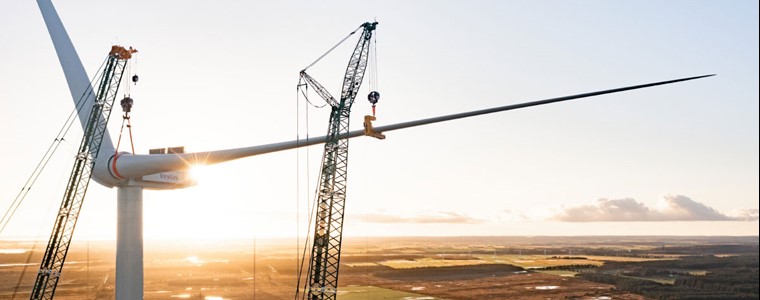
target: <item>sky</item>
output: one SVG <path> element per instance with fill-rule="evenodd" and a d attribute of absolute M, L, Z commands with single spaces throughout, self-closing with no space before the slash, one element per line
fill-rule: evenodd
<path fill-rule="evenodd" d="M 113 43 L 139 49 L 129 68 L 141 78 L 130 89 L 134 143 L 138 154 L 153 148 L 183 146 L 189 152 L 253 146 L 325 134 L 329 110 L 311 107 L 297 94 L 298 72 L 364 22 L 377 20 L 376 43 L 377 64 L 372 87 L 381 94 L 374 126 L 611 88 L 707 74 L 717 77 L 389 132 L 385 141 L 366 137 L 350 140 L 347 201 L 344 234 L 350 236 L 649 235 L 758 235 L 758 122 L 758 1 L 400 1 L 366 2 L 344 1 L 87 1 L 53 1 L 90 77 L 96 72 Z M 144 192 L 144 234 L 147 239 L 200 239 L 305 236 L 323 147 L 316 147 L 264 155 L 193 170 L 200 184 L 184 190 Z M 0 4 L 0 135 L 0 211 L 5 212 L 73 108 L 66 82 L 35 1 L 6 1 Z M 0 238 L 48 238 L 82 130 L 73 129 Z M 76 239 L 114 239 L 117 190 L 91 184 L 76 230 Z M 337 96 L 349 54 L 356 42 L 355 36 L 313 67 L 309 73 Z M 370 85 L 368 76 L 353 108 L 352 129 L 361 129 L 361 116 L 371 113 L 366 98 Z M 117 113 L 108 126 L 113 140 L 118 138 L 121 121 Z"/>

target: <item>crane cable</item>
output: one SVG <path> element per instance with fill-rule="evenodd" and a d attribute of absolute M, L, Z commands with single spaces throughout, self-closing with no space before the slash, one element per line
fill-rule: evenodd
<path fill-rule="evenodd" d="M 306 233 L 306 237 L 304 241 L 302 253 L 297 255 L 297 280 L 296 291 L 294 299 L 298 299 L 301 288 L 301 280 L 303 273 L 305 260 L 311 239 L 310 231 L 318 200 L 317 194 L 314 195 L 312 206 L 308 204 L 310 185 L 309 177 L 310 171 L 310 165 L 308 148 L 306 148 L 306 192 L 307 205 L 306 209 L 308 213 L 308 227 Z M 306 132 L 306 143 L 309 144 L 309 105 L 306 103 L 318 108 L 324 107 L 324 105 L 320 107 L 314 106 L 306 97 L 306 102 L 304 103 Z M 297 219 L 300 220 L 300 202 L 298 202 L 300 198 L 300 189 L 297 188 Z M 299 94 L 297 91 L 297 130 L 300 120 L 300 113 Z M 300 188 L 300 178 L 297 174 L 297 184 Z M 304 281 L 303 290 L 305 291 L 308 282 Z M 299 144 L 300 142 L 300 135 L 297 131 L 297 138 Z M 300 170 L 300 164 L 297 159 L 297 170 Z M 297 231 L 297 235 L 300 235 L 300 225 Z M 298 261 L 300 255 L 300 262 Z"/>
<path fill-rule="evenodd" d="M 319 109 L 325 107 L 328 103 L 324 98 L 325 103 L 321 105 L 317 105 L 311 102 L 308 96 L 308 87 L 307 83 L 303 82 L 303 77 L 299 77 L 299 82 L 297 86 L 297 96 L 299 98 L 298 93 L 299 91 L 301 95 L 303 95 L 306 100 L 307 103 L 312 106 Z M 297 102 L 298 102 L 298 98 L 297 98 Z M 307 112 L 308 114 L 308 109 Z"/>
<path fill-rule="evenodd" d="M 368 99 L 372 105 L 372 116 L 375 117 L 376 104 L 379 99 L 379 94 L 377 91 L 379 88 L 379 80 L 377 70 L 377 33 L 375 33 L 372 38 L 370 47 L 374 47 L 373 51 L 370 51 L 369 55 L 368 69 L 369 67 L 369 86 L 370 92 L 368 96 Z"/>
<path fill-rule="evenodd" d="M 343 43 L 358 31 L 363 26 L 359 26 L 358 28 L 353 31 L 320 56 L 314 61 L 310 64 L 301 70 L 302 73 L 314 65 L 321 60 L 339 46 Z M 299 78 L 298 89 L 305 98 L 307 102 L 316 108 L 321 108 L 325 107 L 328 103 L 327 104 L 326 98 L 324 104 L 320 106 L 316 105 L 310 101 L 307 94 L 304 90 L 308 91 L 308 86 L 306 83 L 302 83 L 304 78 Z"/>
<path fill-rule="evenodd" d="M 369 85 L 370 91 L 377 91 L 379 88 L 379 84 L 377 56 L 377 31 L 373 35 L 372 47 L 375 48 L 370 52 L 369 65 L 370 72 L 369 73 Z"/>
<path fill-rule="evenodd" d="M 358 28 L 350 33 L 344 38 L 341 40 L 326 52 L 319 57 L 313 62 L 303 69 L 302 68 L 302 72 L 305 71 L 311 67 L 322 59 L 345 41 L 363 27 L 364 26 L 359 26 Z"/>
<path fill-rule="evenodd" d="M 296 205 L 296 248 L 295 246 L 296 254 L 296 270 L 300 270 L 303 263 L 299 264 L 300 254 L 299 248 L 300 244 L 300 195 L 300 148 L 296 148 L 296 195 L 295 199 Z M 296 89 L 296 139 L 297 143 L 300 143 L 300 99 L 299 92 L 301 92 L 302 81 L 302 77 L 299 76 L 299 82 Z M 300 273 L 297 278 L 300 282 Z M 297 290 L 295 294 L 299 294 Z M 298 283 L 296 288 L 298 290 Z M 254 259 L 254 265 L 255 263 L 255 257 Z"/>
<path fill-rule="evenodd" d="M 87 88 L 76 102 L 75 107 L 71 112 L 56 136 L 41 159 L 38 163 L 5 213 L 0 220 L 0 235 L 2 233 L 19 207 L 23 202 L 31 189 L 63 141 L 66 135 L 76 121 L 75 113 L 78 113 L 82 109 L 86 99 L 93 94 L 92 82 L 99 76 L 101 71 L 107 60 L 107 57 L 101 65 L 95 75 L 91 80 Z"/>
<path fill-rule="evenodd" d="M 121 126 L 117 143 L 115 150 L 115 154 L 118 154 L 119 149 L 125 125 L 125 122 L 128 129 L 132 154 L 135 154 L 134 142 L 132 133 L 131 116 L 129 115 L 133 102 L 132 98 L 130 97 L 131 93 L 129 83 L 126 86 L 126 94 L 125 98 L 121 101 L 121 105 L 124 112 Z M 127 72 L 129 78 L 131 73 L 131 62 L 127 61 Z M 132 80 L 136 83 L 135 79 Z"/>
<path fill-rule="evenodd" d="M 69 115 L 51 144 L 28 178 L 8 209 L 0 220 L 0 235 L 7 226 L 17 210 L 26 198 L 29 192 L 52 158 L 62 142 L 65 141 L 65 137 L 77 119 L 75 113 L 79 114 L 84 106 L 85 100 L 89 98 L 93 93 L 92 82 L 99 78 L 102 70 L 108 59 L 107 56 L 90 81 L 90 83 L 75 104 L 74 108 Z M 15 299 L 31 261 L 33 255 L 37 247 L 39 240 L 35 238 L 21 273 L 14 288 L 12 299 Z"/>
<path fill-rule="evenodd" d="M 296 152 L 296 206 L 297 226 L 296 233 L 297 237 L 296 254 L 296 260 L 297 280 L 295 298 L 297 300 L 301 288 L 300 285 L 306 253 L 307 246 L 310 239 L 310 234 L 311 214 L 309 214 L 309 226 L 306 232 L 306 237 L 302 254 L 299 250 L 300 244 L 300 186 L 300 147 Z M 300 143 L 300 122 L 301 120 L 300 95 L 303 95 L 306 101 L 304 103 L 306 135 L 307 144 L 309 140 L 309 124 L 308 119 L 309 105 L 319 108 L 324 107 L 328 102 L 321 106 L 316 106 L 308 100 L 308 87 L 305 83 L 301 83 L 303 79 L 300 77 L 296 93 L 296 106 L 297 110 L 296 119 L 296 135 L 297 143 Z M 306 199 L 308 199 L 309 183 L 309 155 L 307 147 L 306 152 L 306 190 L 307 192 Z M 307 212 L 309 211 L 307 201 Z"/>
<path fill-rule="evenodd" d="M 300 255 L 299 249 L 300 243 L 300 186 L 300 148 L 296 148 L 296 195 L 295 199 L 296 205 L 296 248 L 295 246 L 296 254 L 296 270 L 300 270 L 301 266 L 299 263 Z M 296 133 L 296 140 L 298 144 L 300 141 L 300 95 L 299 97 L 300 88 L 302 85 L 302 77 L 299 76 L 299 82 L 296 89 Z M 298 275 L 298 280 L 300 280 L 300 275 Z M 296 288 L 298 290 L 298 283 Z M 296 290 L 296 294 L 298 293 Z"/>

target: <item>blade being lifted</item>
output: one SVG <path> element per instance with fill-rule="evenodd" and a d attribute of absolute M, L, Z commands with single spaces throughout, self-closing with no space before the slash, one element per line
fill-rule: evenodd
<path fill-rule="evenodd" d="M 126 178 L 139 178 L 145 175 L 166 171 L 186 169 L 195 164 L 214 164 L 245 157 L 258 155 L 324 143 L 326 139 L 325 135 L 305 140 L 297 140 L 242 148 L 194 153 L 172 154 L 134 155 L 125 154 L 114 157 L 108 165 L 112 174 L 119 174 L 118 178 L 112 178 L 109 180 L 122 180 Z M 522 103 L 429 118 L 382 126 L 374 127 L 374 131 L 379 133 L 464 118 L 529 107 L 590 97 L 669 84 L 712 76 L 716 74 L 712 74 L 658 82 L 611 89 Z M 348 133 L 344 138 L 352 138 L 364 135 L 364 130 L 356 130 Z"/>
<path fill-rule="evenodd" d="M 325 143 L 326 136 L 317 137 L 306 140 L 298 140 L 241 148 L 204 152 L 177 154 L 158 154 L 144 155 L 120 154 L 114 155 L 114 147 L 110 137 L 106 131 L 93 172 L 93 179 L 104 186 L 112 187 L 124 184 L 131 178 L 141 180 L 143 176 L 163 172 L 186 169 L 196 164 L 214 164 L 241 158 Z M 75 106 L 80 98 L 86 97 L 85 102 L 79 112 L 80 120 L 84 125 L 95 98 L 84 68 L 63 25 L 50 0 L 37 0 L 68 83 Z M 638 85 L 555 98 L 498 107 L 435 117 L 383 126 L 374 127 L 374 131 L 378 133 L 464 118 L 504 111 L 608 94 L 709 77 L 713 74 Z M 352 138 L 364 135 L 364 130 L 350 131 L 344 138 Z"/>

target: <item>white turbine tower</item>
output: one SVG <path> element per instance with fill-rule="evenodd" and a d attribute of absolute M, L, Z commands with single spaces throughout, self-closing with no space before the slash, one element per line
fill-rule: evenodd
<path fill-rule="evenodd" d="M 241 148 L 205 152 L 173 154 L 153 154 L 143 155 L 127 153 L 115 153 L 115 148 L 107 131 L 103 139 L 92 173 L 92 179 L 108 188 L 117 187 L 116 300 L 143 299 L 143 189 L 159 190 L 185 188 L 194 184 L 189 180 L 170 182 L 151 181 L 150 176 L 163 173 L 183 171 L 195 164 L 214 164 L 246 157 L 323 143 L 327 137 L 318 137 L 307 140 L 298 140 Z M 91 88 L 89 79 L 74 47 L 57 13 L 50 0 L 37 0 L 40 9 L 52 40 L 59 60 L 65 75 L 71 95 L 75 102 Z M 549 99 L 425 119 L 390 125 L 375 127 L 377 133 L 405 128 L 486 114 L 618 92 L 695 79 L 713 75 L 705 75 L 607 90 Z M 90 94 L 79 112 L 80 121 L 84 127 L 95 97 Z M 364 129 L 348 132 L 345 138 L 351 138 L 365 135 Z"/>

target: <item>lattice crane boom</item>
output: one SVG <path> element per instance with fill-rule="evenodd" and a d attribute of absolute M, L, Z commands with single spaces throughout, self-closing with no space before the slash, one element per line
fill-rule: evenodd
<path fill-rule="evenodd" d="M 307 86 L 311 86 L 317 93 L 321 97 L 332 107 L 336 107 L 339 106 L 339 102 L 327 91 L 327 89 L 318 82 L 312 77 L 303 70 L 300 74 L 301 78 L 303 79 Z"/>
<path fill-rule="evenodd" d="M 344 77 L 340 100 L 337 101 L 318 83 L 302 70 L 301 76 L 308 83 L 312 85 L 331 107 L 328 131 L 325 144 L 317 196 L 315 223 L 306 290 L 304 296 L 311 300 L 324 299 L 336 299 L 342 237 L 343 220 L 346 196 L 348 145 L 350 110 L 361 85 L 367 68 L 372 33 L 376 28 L 378 22 L 368 22 L 361 25 L 363 31 L 348 63 Z"/>
<path fill-rule="evenodd" d="M 120 46 L 112 46 L 99 82 L 94 103 L 90 113 L 68 182 L 59 211 L 55 218 L 54 226 L 34 284 L 30 299 L 52 299 L 62 272 L 65 260 L 86 192 L 88 188 L 94 166 L 105 134 L 107 130 L 107 124 L 119 87 L 126 63 L 136 51 L 132 48 L 126 49 Z"/>

